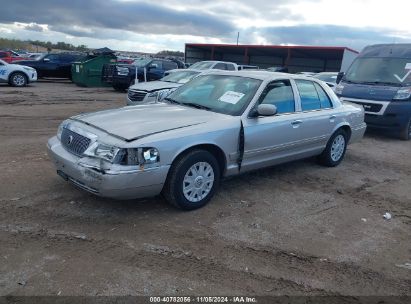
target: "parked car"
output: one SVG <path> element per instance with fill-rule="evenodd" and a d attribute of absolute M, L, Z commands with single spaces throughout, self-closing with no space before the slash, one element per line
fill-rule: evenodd
<path fill-rule="evenodd" d="M 71 79 L 71 64 L 85 56 L 85 54 L 81 53 L 74 53 L 71 52 L 67 53 L 51 53 L 45 54 L 37 60 L 27 60 L 19 61 L 18 64 L 29 66 L 35 69 L 39 78 L 47 77 L 66 78 Z"/>
<path fill-rule="evenodd" d="M 365 120 L 369 127 L 391 132 L 398 135 L 401 139 L 408 140 L 411 138 L 411 44 L 381 44 L 366 47 L 355 60 L 348 70 L 346 75 L 340 74 L 341 81 L 335 90 L 342 101 L 354 102 L 363 106 L 365 110 Z"/>
<path fill-rule="evenodd" d="M 0 51 L 0 59 L 7 63 L 13 63 L 17 61 L 25 60 L 27 58 L 23 57 L 17 56 L 12 53 L 13 52 L 7 51 Z"/>
<path fill-rule="evenodd" d="M 190 69 L 203 70 L 212 70 L 210 69 L 225 70 L 234 71 L 238 70 L 238 65 L 234 63 L 230 62 L 220 61 L 201 61 L 193 64 L 189 67 Z"/>
<path fill-rule="evenodd" d="M 170 70 L 168 75 L 164 77 L 157 81 L 145 82 L 141 82 L 133 85 L 129 87 L 127 97 L 127 105 L 134 105 L 144 103 L 155 102 L 160 101 L 172 90 L 184 84 L 200 74 L 203 71 L 197 70 L 178 69 L 174 70 Z"/>
<path fill-rule="evenodd" d="M 166 98 L 167 103 L 146 104 L 74 116 L 60 124 L 56 135 L 48 140 L 48 152 L 55 165 L 60 176 L 87 191 L 101 196 L 124 199 L 152 196 L 162 193 L 171 204 L 186 210 L 202 207 L 212 198 L 222 178 L 285 162 L 317 155 L 321 163 L 327 166 L 336 166 L 342 161 L 348 144 L 360 140 L 365 132 L 364 113 L 362 107 L 352 104 L 342 104 L 332 90 L 321 81 L 300 76 L 255 71 L 245 72 L 212 71 L 197 77 L 178 88 Z"/>
<path fill-rule="evenodd" d="M 37 81 L 37 75 L 36 70 L 30 67 L 14 64 L 10 64 L 0 59 L 0 82 L 7 83 L 12 86 L 20 87 L 25 86 L 30 83 Z"/>
<path fill-rule="evenodd" d="M 156 59 L 148 58 L 134 61 L 134 63 L 130 65 L 124 64 L 115 64 L 105 65 L 103 68 L 103 81 L 112 85 L 115 90 L 120 91 L 124 91 L 129 88 L 129 86 L 135 83 L 136 77 L 136 69 L 138 82 L 158 80 L 164 76 L 164 72 L 170 70 L 179 68 L 178 67 L 177 63 L 166 59 Z"/>
<path fill-rule="evenodd" d="M 337 84 L 336 81 L 338 76 L 338 72 L 322 72 L 315 74 L 311 77 L 318 79 L 327 83 L 327 85 L 333 89 L 335 88 Z"/>

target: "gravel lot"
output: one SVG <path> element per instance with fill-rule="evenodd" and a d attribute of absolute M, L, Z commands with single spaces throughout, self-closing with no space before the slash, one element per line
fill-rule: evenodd
<path fill-rule="evenodd" d="M 405 142 L 375 133 L 367 134 L 362 142 L 349 147 L 344 162 L 338 168 L 323 168 L 310 159 L 262 170 L 224 181 L 216 197 L 205 208 L 191 212 L 183 212 L 170 207 L 161 197 L 135 201 L 117 201 L 99 198 L 76 189 L 58 176 L 46 153 L 46 140 L 55 134 L 59 123 L 64 119 L 78 113 L 118 107 L 125 104 L 125 94 L 115 92 L 109 88 L 80 88 L 69 82 L 42 82 L 20 89 L 0 84 L 0 295 L 284 295 L 411 295 L 411 260 L 411 141 Z M 387 210 L 393 216 L 391 220 L 382 219 Z"/>

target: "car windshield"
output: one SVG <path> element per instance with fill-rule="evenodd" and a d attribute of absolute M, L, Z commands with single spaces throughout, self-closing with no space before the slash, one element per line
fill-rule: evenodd
<path fill-rule="evenodd" d="M 179 88 L 166 98 L 166 100 L 188 106 L 209 110 L 215 112 L 236 116 L 241 115 L 254 96 L 262 81 L 260 80 L 245 77 L 221 75 L 203 75 L 195 78 Z"/>
<path fill-rule="evenodd" d="M 190 66 L 190 69 L 198 69 L 200 70 L 211 69 L 211 68 L 214 64 L 214 62 L 206 62 L 202 61 L 204 62 L 198 62 Z"/>
<path fill-rule="evenodd" d="M 313 76 L 313 77 L 318 79 L 322 81 L 333 83 L 335 83 L 337 78 L 337 75 L 335 74 L 321 74 L 321 73 Z"/>
<path fill-rule="evenodd" d="M 409 73 L 411 66 L 411 59 L 399 58 L 384 58 L 378 57 L 368 58 L 362 57 L 356 59 L 348 71 L 344 78 L 345 81 L 356 83 L 376 83 L 398 85 L 396 86 L 405 85 L 411 85 L 411 73 Z"/>
<path fill-rule="evenodd" d="M 147 66 L 147 64 L 153 60 L 149 59 L 137 59 L 139 60 L 135 60 L 133 63 L 133 65 L 137 66 L 138 67 L 143 67 Z"/>
<path fill-rule="evenodd" d="M 187 70 L 183 71 L 179 71 L 173 72 L 166 76 L 161 79 L 163 81 L 177 83 L 183 84 L 187 82 L 199 74 L 199 72 Z"/>

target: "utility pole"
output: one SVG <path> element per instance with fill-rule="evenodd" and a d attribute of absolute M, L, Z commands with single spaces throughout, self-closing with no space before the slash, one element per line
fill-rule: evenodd
<path fill-rule="evenodd" d="M 237 35 L 237 46 L 239 43 L 239 38 L 240 32 L 238 32 Z"/>

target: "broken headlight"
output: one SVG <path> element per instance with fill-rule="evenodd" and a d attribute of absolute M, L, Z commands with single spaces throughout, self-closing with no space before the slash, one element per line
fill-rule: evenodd
<path fill-rule="evenodd" d="M 121 165 L 127 165 L 125 166 L 152 164 L 159 163 L 160 159 L 159 151 L 155 148 L 149 147 L 151 148 L 128 148 L 120 149 L 116 157 L 116 161 L 115 162 Z"/>

